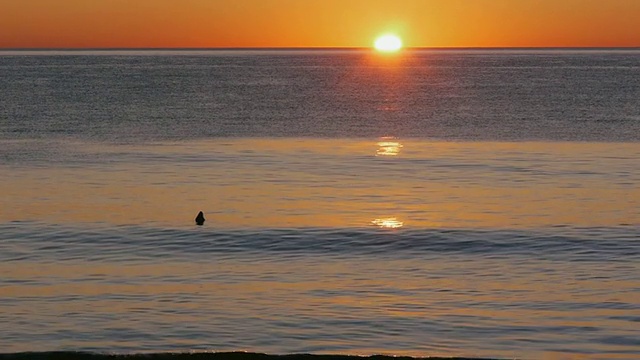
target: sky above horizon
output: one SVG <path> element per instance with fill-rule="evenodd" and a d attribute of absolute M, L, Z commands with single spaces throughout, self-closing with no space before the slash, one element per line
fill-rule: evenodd
<path fill-rule="evenodd" d="M 325 0 L 42 0 L 0 0 L 0 48 L 120 48 L 265 47 L 369 47 L 378 35 L 393 33 L 401 37 L 407 47 L 640 47 L 640 0 Z"/>

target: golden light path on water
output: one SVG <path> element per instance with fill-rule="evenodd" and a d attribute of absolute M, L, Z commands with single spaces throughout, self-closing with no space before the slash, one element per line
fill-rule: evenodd
<path fill-rule="evenodd" d="M 400 152 L 403 146 L 395 137 L 382 137 L 377 144 L 379 148 L 376 153 L 377 156 L 397 156 Z"/>
<path fill-rule="evenodd" d="M 398 140 L 397 138 L 388 136 L 389 137 L 381 137 L 377 144 L 378 148 L 376 152 L 376 156 L 398 156 L 403 146 Z M 395 217 L 385 217 L 381 218 L 376 218 L 370 223 L 381 228 L 394 229 L 400 228 L 404 226 L 404 222 L 399 220 Z"/>
<path fill-rule="evenodd" d="M 387 218 L 379 218 L 372 221 L 372 225 L 373 224 L 382 228 L 389 228 L 391 229 L 400 228 L 404 226 L 404 222 L 398 220 L 398 219 L 394 217 L 391 217 Z"/>

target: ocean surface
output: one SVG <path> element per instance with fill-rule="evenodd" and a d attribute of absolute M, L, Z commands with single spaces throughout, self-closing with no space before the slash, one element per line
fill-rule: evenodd
<path fill-rule="evenodd" d="M 360 50 L 247 50 L 119 51 L 0 51 L 0 353 L 71 351 L 112 354 L 245 351 L 274 354 L 319 354 L 429 356 L 540 359 L 640 359 L 640 50 L 414 50 L 391 56 Z M 193 221 L 199 210 L 205 213 L 206 224 L 197 227 Z"/>

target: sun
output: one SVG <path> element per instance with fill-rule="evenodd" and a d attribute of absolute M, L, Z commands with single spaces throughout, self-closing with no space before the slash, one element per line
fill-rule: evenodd
<path fill-rule="evenodd" d="M 394 35 L 385 35 L 378 37 L 375 41 L 374 46 L 376 50 L 383 52 L 396 52 L 402 48 L 402 40 L 398 37 Z"/>

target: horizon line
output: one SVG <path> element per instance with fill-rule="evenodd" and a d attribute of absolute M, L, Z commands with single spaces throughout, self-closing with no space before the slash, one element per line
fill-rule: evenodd
<path fill-rule="evenodd" d="M 235 51 L 258 50 L 357 50 L 374 50 L 374 48 L 369 46 L 353 47 L 308 46 L 310 47 L 94 47 L 51 47 L 53 48 L 45 47 L 41 48 L 33 47 L 5 48 L 0 47 L 0 51 L 100 51 L 145 50 L 172 50 L 176 51 L 185 50 L 212 50 Z M 448 47 L 405 47 L 401 50 L 640 50 L 640 45 L 638 46 L 604 47 L 566 46 L 534 47 L 524 46 L 502 47 L 458 47 L 454 46 Z"/>

